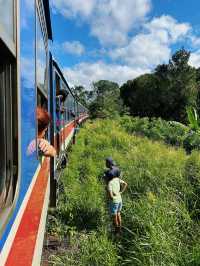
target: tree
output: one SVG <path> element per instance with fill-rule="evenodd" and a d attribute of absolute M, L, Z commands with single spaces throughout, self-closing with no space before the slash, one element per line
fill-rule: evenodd
<path fill-rule="evenodd" d="M 88 104 L 90 92 L 85 89 L 84 86 L 75 86 L 74 91 L 75 95 L 78 97 L 80 102 L 85 106 L 89 105 Z"/>
<path fill-rule="evenodd" d="M 170 87 L 170 91 L 173 98 L 173 105 L 174 109 L 173 113 L 174 119 L 179 121 L 186 122 L 187 120 L 186 107 L 191 106 L 196 107 L 197 95 L 196 70 L 188 64 L 190 55 L 190 53 L 183 48 L 174 54 L 169 62 L 169 67 Z"/>
<path fill-rule="evenodd" d="M 187 120 L 186 107 L 191 106 L 196 107 L 197 97 L 198 92 L 197 85 L 196 70 L 188 64 L 190 53 L 183 48 L 182 48 L 173 55 L 168 64 L 158 65 L 153 74 L 146 74 L 124 84 L 120 89 L 122 98 L 125 105 L 129 107 L 132 115 L 155 117 L 161 117 L 165 119 L 186 122 Z"/>
<path fill-rule="evenodd" d="M 149 116 L 158 116 L 160 108 L 161 108 L 159 99 L 158 98 L 160 94 L 159 92 L 158 81 L 155 75 L 153 74 L 145 74 L 141 76 L 133 80 L 134 81 L 129 81 L 120 88 L 121 92 L 121 97 L 123 98 L 125 105 L 129 106 L 130 108 L 130 113 L 135 116 L 142 116 L 140 117 Z"/>
<path fill-rule="evenodd" d="M 111 81 L 105 80 L 100 80 L 100 81 L 93 83 L 93 100 L 90 104 L 89 109 L 92 117 L 101 117 L 99 118 L 113 117 L 119 115 L 122 109 L 122 102 L 120 98 L 120 94 L 119 85 L 116 83 Z"/>

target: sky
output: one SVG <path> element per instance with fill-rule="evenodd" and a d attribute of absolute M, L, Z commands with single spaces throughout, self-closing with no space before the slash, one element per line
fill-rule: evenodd
<path fill-rule="evenodd" d="M 128 80 L 133 79 L 142 74 L 152 72 L 158 64 L 167 63 L 174 52 L 183 47 L 191 52 L 190 60 L 190 64 L 196 67 L 200 67 L 200 15 L 199 17 L 200 4 L 200 0 L 50 0 L 53 35 L 53 40 L 52 48 L 54 57 L 61 67 L 68 82 L 71 86 L 82 85 L 87 89 L 91 88 L 93 82 L 103 79 L 114 81 L 121 85 Z"/>

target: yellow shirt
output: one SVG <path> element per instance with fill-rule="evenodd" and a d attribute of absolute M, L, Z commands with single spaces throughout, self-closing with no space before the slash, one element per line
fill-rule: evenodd
<path fill-rule="evenodd" d="M 113 178 L 113 179 L 109 181 L 108 186 L 108 191 L 112 193 L 113 195 L 113 200 L 112 198 L 113 203 L 118 203 L 122 202 L 122 199 L 120 191 L 120 184 L 124 184 L 125 182 L 121 179 L 117 177 Z"/>

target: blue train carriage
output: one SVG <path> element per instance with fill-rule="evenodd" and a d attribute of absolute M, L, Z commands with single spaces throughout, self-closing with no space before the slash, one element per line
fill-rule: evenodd
<path fill-rule="evenodd" d="M 49 2 L 44 0 L 30 1 L 6 0 L 8 1 L 0 1 L 0 8 L 1 12 L 0 21 L 0 54 L 1 58 L 0 67 L 0 112 L 1 116 L 0 123 L 0 142 L 1 146 L 0 155 L 0 265 L 40 265 L 40 259 L 42 250 L 43 238 L 46 216 L 49 200 L 50 187 L 49 170 L 49 164 L 47 159 L 42 160 L 38 155 L 37 148 L 37 133 L 36 106 L 39 105 L 49 109 L 49 42 L 51 42 L 52 36 L 49 8 Z"/>
<path fill-rule="evenodd" d="M 52 35 L 49 4 L 48 0 L 8 0 L 0 3 L 0 10 L 4 10 L 0 18 L 0 54 L 1 58 L 0 69 L 0 112 L 1 116 L 0 123 L 0 142 L 1 146 L 0 157 L 0 265 L 40 265 L 47 210 L 49 205 L 56 206 L 57 184 L 60 169 L 66 149 L 74 134 L 75 127 L 87 117 L 87 109 L 81 106 L 70 89 L 57 63 L 52 58 L 49 47 L 51 45 Z M 47 133 L 46 137 L 57 149 L 57 157 L 50 160 L 39 156 L 37 148 L 37 132 L 36 109 L 37 105 L 45 108 L 51 113 L 52 121 Z"/>
<path fill-rule="evenodd" d="M 88 117 L 86 111 L 84 116 L 78 113 L 77 110 L 78 102 L 72 90 L 69 86 L 57 62 L 53 58 L 50 53 L 50 67 L 51 71 L 50 84 L 50 96 L 53 100 L 50 103 L 50 109 L 52 116 L 52 125 L 50 129 L 50 134 L 51 144 L 56 148 L 57 154 L 56 158 L 51 158 L 51 176 L 50 180 L 51 184 L 50 188 L 50 206 L 55 207 L 57 202 L 58 188 L 58 182 L 61 171 L 66 166 L 67 162 L 67 156 L 66 151 L 70 143 L 74 136 L 77 125 L 77 121 L 80 120 L 82 121 Z"/>

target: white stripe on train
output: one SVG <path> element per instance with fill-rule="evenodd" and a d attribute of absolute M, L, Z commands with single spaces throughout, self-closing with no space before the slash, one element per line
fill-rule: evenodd
<path fill-rule="evenodd" d="M 16 234 L 20 223 L 24 212 L 26 207 L 32 191 L 38 176 L 38 174 L 41 168 L 41 165 L 39 164 L 31 182 L 31 184 L 30 184 L 26 194 L 20 207 L 10 231 L 5 243 L 0 254 L 0 265 L 3 266 L 5 263 L 7 259 L 11 248 Z"/>

